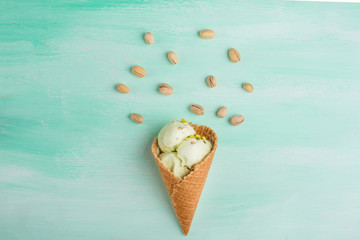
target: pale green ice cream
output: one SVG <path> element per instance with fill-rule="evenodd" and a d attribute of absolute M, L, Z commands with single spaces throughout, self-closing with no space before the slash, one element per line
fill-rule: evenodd
<path fill-rule="evenodd" d="M 195 131 L 191 125 L 187 123 L 185 123 L 178 121 L 173 121 L 163 127 L 160 131 L 158 135 L 158 144 L 162 152 L 172 152 L 176 150 L 176 148 L 182 141 L 187 136 L 195 134 Z"/>
<path fill-rule="evenodd" d="M 185 140 L 178 146 L 177 151 L 177 157 L 181 160 L 182 164 L 182 166 L 186 166 L 190 168 L 192 168 L 194 164 L 196 164 L 200 162 L 204 159 L 206 155 L 208 155 L 212 148 L 212 146 L 211 142 L 205 139 L 205 140 L 202 139 L 198 140 L 194 138 L 190 138 L 187 140 Z"/>
<path fill-rule="evenodd" d="M 200 136 L 196 134 L 196 133 L 192 126 L 183 119 L 180 121 L 175 121 L 171 122 L 163 127 L 160 131 L 158 135 L 158 144 L 162 152 L 159 156 L 161 160 L 165 167 L 169 169 L 177 178 L 182 178 L 190 173 L 194 169 L 194 165 L 200 162 L 208 155 L 212 148 L 211 142 Z"/>
<path fill-rule="evenodd" d="M 181 166 L 181 160 L 178 158 L 177 157 L 175 152 L 171 152 L 169 153 L 164 153 L 160 154 L 160 158 L 162 162 L 176 177 L 181 178 L 182 178 L 187 175 L 190 171 L 187 167 L 183 166 Z"/>

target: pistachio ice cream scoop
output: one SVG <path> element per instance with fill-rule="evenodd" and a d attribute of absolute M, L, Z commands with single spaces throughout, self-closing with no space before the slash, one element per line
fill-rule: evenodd
<path fill-rule="evenodd" d="M 160 131 L 158 135 L 158 144 L 162 152 L 172 152 L 176 150 L 176 148 L 187 136 L 195 134 L 195 131 L 191 125 L 184 120 L 180 121 L 175 121 L 171 122 L 163 127 Z"/>
<path fill-rule="evenodd" d="M 182 178 L 187 175 L 190 171 L 186 166 L 181 166 L 181 160 L 176 156 L 176 152 L 171 152 L 169 153 L 164 153 L 160 154 L 160 158 L 162 162 L 176 177 L 181 178 Z"/>
<path fill-rule="evenodd" d="M 177 157 L 181 160 L 182 166 L 186 166 L 190 168 L 191 168 L 196 164 L 200 162 L 208 155 L 212 148 L 212 146 L 211 142 L 207 140 L 203 137 L 203 138 L 191 136 L 190 138 L 187 138 L 178 146 L 177 151 Z"/>
<path fill-rule="evenodd" d="M 158 144 L 162 153 L 159 156 L 161 161 L 167 169 L 174 173 L 175 177 L 182 178 L 190 173 L 190 171 L 194 169 L 194 165 L 200 162 L 209 154 L 212 149 L 212 143 L 205 138 L 205 136 L 201 136 L 197 134 L 192 126 L 192 124 L 183 119 L 180 121 L 173 121 L 163 127 L 158 134 Z"/>

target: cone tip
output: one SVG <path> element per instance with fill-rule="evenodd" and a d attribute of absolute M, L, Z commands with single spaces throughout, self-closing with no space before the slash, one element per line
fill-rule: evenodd
<path fill-rule="evenodd" d="M 187 236 L 190 230 L 191 223 L 190 221 L 190 224 L 186 224 L 183 222 L 184 223 L 180 223 L 181 228 L 185 236 L 186 235 Z"/>

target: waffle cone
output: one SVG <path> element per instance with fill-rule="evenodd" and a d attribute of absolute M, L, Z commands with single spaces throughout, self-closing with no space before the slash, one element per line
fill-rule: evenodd
<path fill-rule="evenodd" d="M 152 153 L 158 166 L 160 172 L 171 199 L 172 204 L 179 222 L 184 233 L 186 236 L 188 234 L 197 205 L 211 165 L 217 146 L 217 136 L 213 130 L 205 126 L 192 125 L 198 135 L 204 136 L 214 145 L 211 151 L 200 163 L 195 166 L 194 170 L 182 179 L 177 177 L 169 170 L 164 166 L 159 157 L 160 152 L 158 147 L 157 138 L 155 138 L 152 147 Z"/>

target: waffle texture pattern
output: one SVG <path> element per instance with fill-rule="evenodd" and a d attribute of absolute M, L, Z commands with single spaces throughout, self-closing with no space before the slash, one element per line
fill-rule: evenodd
<path fill-rule="evenodd" d="M 195 211 L 211 165 L 217 146 L 217 137 L 214 131 L 206 126 L 193 125 L 194 128 L 197 134 L 204 136 L 214 145 L 210 153 L 199 163 L 195 167 L 189 174 L 182 179 L 175 177 L 173 173 L 163 165 L 159 157 L 160 152 L 158 147 L 157 138 L 155 138 L 152 147 L 152 153 L 155 159 L 172 202 L 172 205 L 185 236 L 189 233 L 190 228 Z"/>

